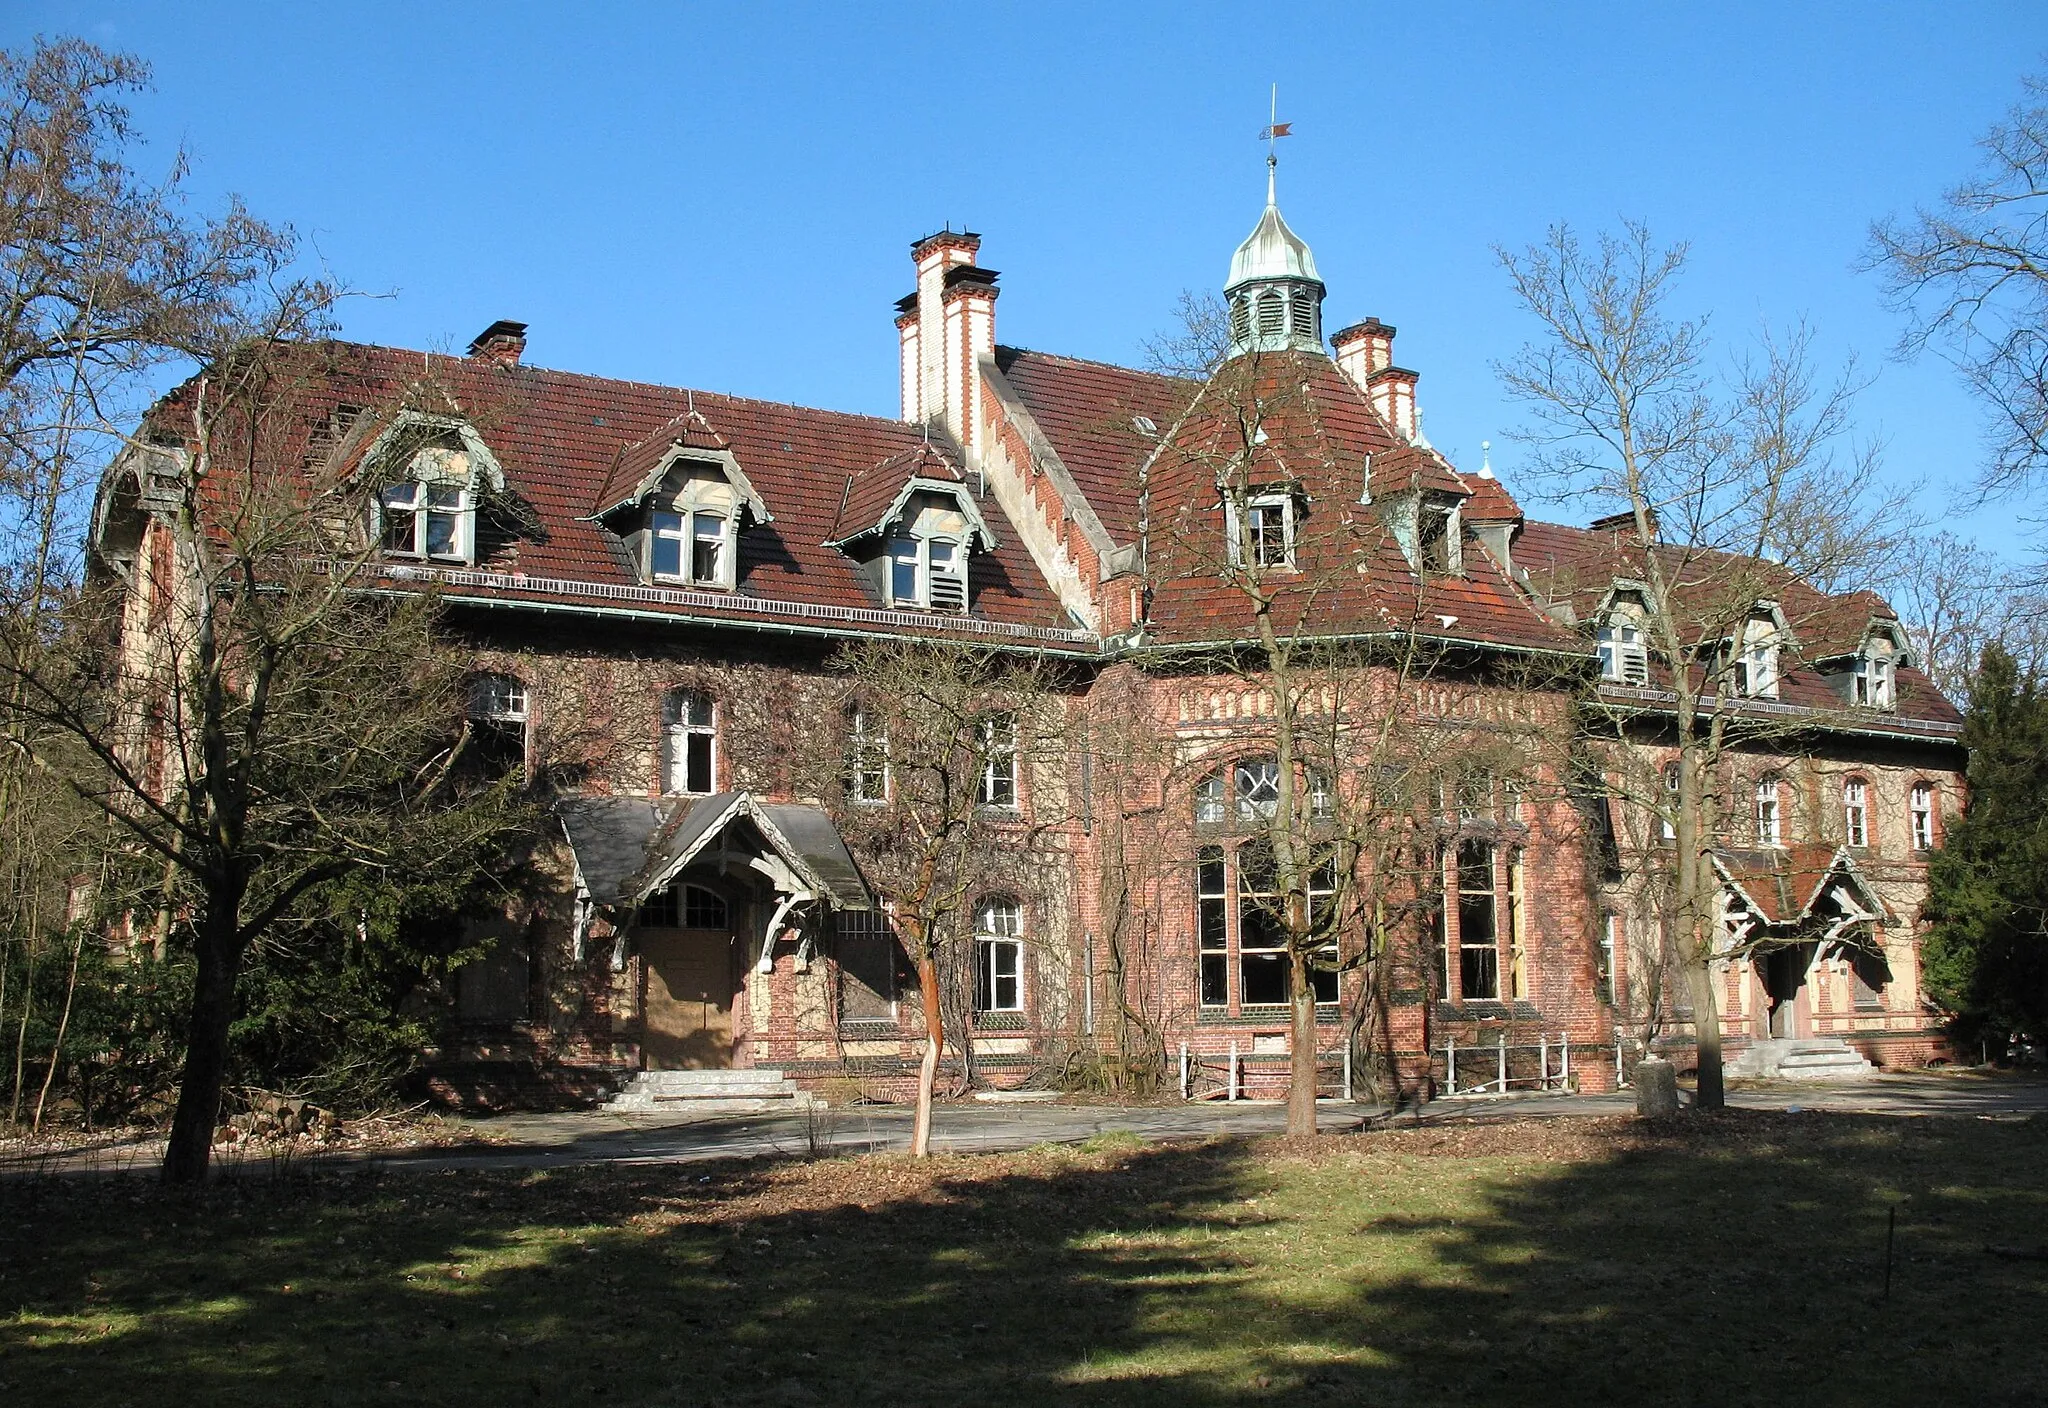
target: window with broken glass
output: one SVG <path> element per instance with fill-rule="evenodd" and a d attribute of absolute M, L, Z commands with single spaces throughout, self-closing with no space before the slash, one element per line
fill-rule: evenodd
<path fill-rule="evenodd" d="M 1022 961 L 1022 905 L 1012 897 L 995 897 L 982 900 L 975 911 L 975 1012 L 980 1013 L 1015 1013 L 1023 1010 Z"/>
<path fill-rule="evenodd" d="M 663 792 L 674 795 L 707 795 L 715 791 L 716 739 L 716 705 L 711 695 L 699 689 L 679 688 L 668 691 L 663 702 Z"/>
<path fill-rule="evenodd" d="M 1198 851 L 1195 878 L 1198 976 L 1201 1006 L 1214 1011 L 1285 1005 L 1290 1000 L 1292 973 L 1282 891 L 1272 849 L 1261 837 L 1234 848 L 1207 846 Z M 1334 900 L 1337 879 L 1334 858 L 1324 855 L 1308 873 L 1304 886 L 1307 919 L 1313 924 L 1325 918 Z M 1318 947 L 1310 976 L 1319 1006 L 1338 1001 L 1338 946 L 1334 939 Z"/>

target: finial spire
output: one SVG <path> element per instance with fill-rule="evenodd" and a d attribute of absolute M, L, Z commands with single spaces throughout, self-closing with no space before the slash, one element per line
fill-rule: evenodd
<path fill-rule="evenodd" d="M 1291 123 L 1278 123 L 1277 118 L 1277 82 L 1271 88 L 1269 112 L 1269 124 L 1262 130 L 1260 137 L 1268 143 L 1268 188 L 1267 207 L 1276 207 L 1277 139 L 1291 135 Z"/>

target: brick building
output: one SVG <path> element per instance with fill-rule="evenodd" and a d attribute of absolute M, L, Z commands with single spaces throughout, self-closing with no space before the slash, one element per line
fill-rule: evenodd
<path fill-rule="evenodd" d="M 875 636 L 957 641 L 1057 664 L 1066 733 L 1050 753 L 990 734 L 977 800 L 1038 837 L 1034 861 L 960 906 L 956 1004 L 979 1078 L 1008 1082 L 1111 1048 L 1143 1049 L 1198 1089 L 1271 1093 L 1284 1077 L 1291 976 L 1264 909 L 1271 868 L 1259 834 L 1285 790 L 1316 846 L 1355 826 L 1345 854 L 1384 877 L 1314 974 L 1319 1049 L 1391 1060 L 1408 1086 L 1446 1078 L 1446 1046 L 1598 1087 L 1614 1080 L 1617 1037 L 1684 1044 L 1688 1014 L 1670 972 L 1655 879 L 1666 864 L 1655 785 L 1670 727 L 1629 619 L 1634 540 L 1615 527 L 1533 522 L 1489 469 L 1459 471 L 1422 436 L 1412 373 L 1393 362 L 1394 329 L 1370 317 L 1324 339 L 1320 273 L 1270 201 L 1230 266 L 1224 371 L 1203 382 L 1013 348 L 996 342 L 997 280 L 972 233 L 940 232 L 912 246 L 916 289 L 897 304 L 902 406 L 893 420 L 549 371 L 524 362 L 524 325 L 494 323 L 461 358 L 337 344 L 304 395 L 303 450 L 373 479 L 379 492 L 365 535 L 387 585 L 433 583 L 477 657 L 470 716 L 547 798 L 560 829 L 541 840 L 560 885 L 552 899 L 492 924 L 493 955 L 459 974 L 453 1012 L 466 1055 L 608 1069 L 778 1067 L 804 1079 L 899 1084 L 923 1046 L 907 969 L 844 817 L 890 788 L 885 769 L 862 770 L 864 720 L 834 652 Z M 1746 711 L 1769 723 L 1734 753 L 1720 865 L 1727 932 L 1775 942 L 1722 965 L 1728 1038 L 1841 1036 L 1883 1062 L 1919 1061 L 1938 1050 L 1917 982 L 1915 922 L 1927 853 L 1961 794 L 1957 714 L 1917 671 L 1885 603 L 1789 583 L 1760 612 Z M 144 455 L 110 468 L 95 517 L 96 559 L 131 583 L 130 633 L 145 636 L 157 554 Z M 1297 738 L 1283 787 L 1275 699 L 1324 699 L 1310 714 L 1343 742 L 1322 766 Z M 1277 648 L 1294 664 L 1284 690 L 1260 672 Z M 819 782 L 820 750 L 847 763 Z"/>

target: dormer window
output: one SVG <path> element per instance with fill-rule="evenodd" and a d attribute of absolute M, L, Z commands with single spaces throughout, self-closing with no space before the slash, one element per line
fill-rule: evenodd
<path fill-rule="evenodd" d="M 1871 654 L 1859 658 L 1852 670 L 1850 681 L 1850 701 L 1853 706 L 1877 709 L 1891 709 L 1895 700 L 1895 671 L 1892 656 Z"/>
<path fill-rule="evenodd" d="M 1775 624 L 1768 619 L 1753 619 L 1746 623 L 1732 662 L 1732 686 L 1734 694 L 1744 697 L 1775 697 L 1778 691 L 1779 671 L 1778 664 L 1779 646 Z"/>
<path fill-rule="evenodd" d="M 733 591 L 739 585 L 740 534 L 746 526 L 773 523 L 773 516 L 722 439 L 693 411 L 622 451 L 595 517 L 619 535 L 643 582 L 714 591 Z"/>
<path fill-rule="evenodd" d="M 1226 504 L 1229 558 L 1233 565 L 1261 569 L 1292 569 L 1295 565 L 1296 504 L 1292 495 L 1283 492 L 1254 494 L 1244 501 L 1241 517 L 1232 505 Z"/>
<path fill-rule="evenodd" d="M 1458 511 L 1456 506 L 1426 502 L 1420 505 L 1417 528 L 1417 545 L 1420 571 L 1432 575 L 1459 575 L 1462 567 L 1458 538 Z"/>
<path fill-rule="evenodd" d="M 730 514 L 699 509 L 686 514 L 663 509 L 651 512 L 649 547 L 650 574 L 653 580 L 723 588 L 731 584 L 729 565 L 732 555 L 733 521 Z"/>
<path fill-rule="evenodd" d="M 964 554 L 961 543 L 947 538 L 926 538 L 898 534 L 887 540 L 889 603 L 894 607 L 960 613 L 966 610 L 968 596 Z"/>
<path fill-rule="evenodd" d="M 502 470 L 473 427 L 455 418 L 410 411 L 397 414 L 361 455 L 362 474 L 379 484 L 373 527 L 377 544 L 385 556 L 464 564 L 476 561 L 476 509 L 481 492 L 506 488 Z M 358 433 L 367 433 L 368 421 Z"/>
<path fill-rule="evenodd" d="M 1596 631 L 1602 679 L 1640 687 L 1647 682 L 1647 651 L 1640 629 L 1626 618 L 1612 617 Z"/>
<path fill-rule="evenodd" d="M 420 557 L 453 562 L 469 562 L 472 548 L 474 507 L 470 491 L 460 484 L 424 483 L 417 480 L 385 487 L 380 494 L 381 546 L 387 555 Z"/>

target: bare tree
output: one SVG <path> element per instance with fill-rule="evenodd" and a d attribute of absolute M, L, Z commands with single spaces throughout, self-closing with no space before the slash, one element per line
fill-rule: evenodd
<path fill-rule="evenodd" d="M 1895 305 L 1912 319 L 1901 345 L 1910 354 L 1934 345 L 1946 353 L 1990 409 L 1989 460 L 1979 483 L 1987 494 L 2018 492 L 2038 485 L 2048 467 L 2048 76 L 2030 75 L 2022 78 L 2023 98 L 1980 140 L 1983 158 L 1976 173 L 1948 192 L 1937 206 L 1873 226 L 1870 262 L 1882 272 Z"/>
<path fill-rule="evenodd" d="M 1805 330 L 1763 343 L 1751 357 L 1717 373 L 1703 321 L 1673 314 L 1673 286 L 1685 263 L 1685 247 L 1659 247 L 1644 226 L 1632 224 L 1588 248 L 1565 226 L 1522 253 L 1498 252 L 1520 302 L 1538 322 L 1541 336 L 1496 370 L 1534 417 L 1523 438 L 1537 448 L 1537 473 L 1557 495 L 1613 515 L 1602 524 L 1613 536 L 1612 579 L 1630 580 L 1648 667 L 1639 706 L 1609 711 L 1608 727 L 1642 739 L 1643 718 L 1668 718 L 1676 786 L 1645 770 L 1641 750 L 1622 748 L 1616 757 L 1635 761 L 1622 786 L 1672 830 L 1671 927 L 1691 993 L 1699 1057 L 1698 1105 L 1716 1109 L 1722 1102 L 1719 1015 L 1712 973 L 1719 930 L 1713 850 L 1721 830 L 1719 772 L 1730 745 L 1773 726 L 1751 700 L 1774 692 L 1781 658 L 1806 633 L 1800 603 L 1817 612 L 1834 592 L 1880 577 L 1905 527 L 1904 496 L 1882 482 L 1874 452 L 1844 448 L 1854 380 L 1816 381 Z"/>
<path fill-rule="evenodd" d="M 1395 547 L 1429 476 L 1452 482 L 1448 467 L 1425 445 L 1399 445 L 1359 465 L 1326 429 L 1322 399 L 1313 379 L 1341 375 L 1315 354 L 1247 350 L 1225 357 L 1228 327 L 1196 302 L 1185 331 L 1158 344 L 1175 373 L 1204 372 L 1143 470 L 1150 517 L 1146 571 L 1156 594 L 1217 593 L 1229 604 L 1214 623 L 1219 640 L 1148 646 L 1144 659 L 1164 679 L 1184 678 L 1191 693 L 1224 679 L 1255 699 L 1219 736 L 1181 741 L 1168 791 L 1194 806 L 1196 865 L 1233 837 L 1241 927 L 1284 955 L 1289 1033 L 1288 1132 L 1314 1134 L 1322 1017 L 1345 994 L 1347 1040 L 1366 1051 L 1369 1069 L 1391 1066 L 1386 1004 L 1394 986 L 1426 992 L 1439 986 L 1444 871 L 1461 838 L 1500 832 L 1509 802 L 1563 772 L 1542 758 L 1538 731 L 1475 725 L 1469 704 L 1482 694 L 1504 699 L 1532 682 L 1455 637 L 1430 609 L 1437 577 L 1453 574 L 1458 546 L 1406 528 L 1411 560 Z"/>
<path fill-rule="evenodd" d="M 233 202 L 216 218 L 195 217 L 184 205 L 184 156 L 171 152 L 160 177 L 144 177 L 132 164 L 140 142 L 123 100 L 147 85 L 146 65 L 78 40 L 59 40 L 0 55 L 0 630 L 15 664 L 38 671 L 79 590 L 86 514 L 97 467 L 116 446 L 150 369 L 217 344 L 224 329 L 241 324 L 252 296 L 291 258 L 290 233 L 254 219 Z M 6 1010 L 8 959 L 17 959 L 22 975 L 15 1021 L 18 1088 L 39 963 L 78 949 L 67 892 L 72 877 L 92 870 L 92 827 L 53 788 L 22 770 L 25 725 L 18 713 L 3 722 L 12 748 L 0 762 L 0 856 L 10 901 L 0 954 L 0 1013 Z M 7 702 L 25 702 L 16 682 Z"/>
<path fill-rule="evenodd" d="M 947 1006 L 961 1002 L 961 982 L 973 982 L 970 905 L 998 888 L 1024 898 L 1042 890 L 1045 875 L 1059 873 L 1051 844 L 1066 810 L 1064 790 L 1067 706 L 1053 665 L 1003 651 L 943 641 L 875 638 L 844 646 L 834 661 L 848 681 L 835 749 L 821 739 L 798 769 L 798 790 L 824 797 L 872 889 L 885 905 L 915 968 L 926 1042 L 919 1070 L 912 1154 L 928 1155 L 937 1073 L 946 1042 Z"/>
<path fill-rule="evenodd" d="M 1965 699 L 1984 649 L 1995 642 L 2015 658 L 2024 674 L 2037 675 L 2048 665 L 2048 592 L 1976 543 L 1944 531 L 1909 547 L 1900 560 L 1891 593 L 1902 609 L 1921 667 L 1948 698 Z"/>
<path fill-rule="evenodd" d="M 14 756 L 64 783 L 112 822 L 130 848 L 163 867 L 163 913 L 189 928 L 196 969 L 184 1072 L 163 1171 L 167 1182 L 203 1178 L 220 1101 L 238 973 L 249 947 L 292 919 L 322 885 L 346 875 L 413 873 L 526 827 L 504 784 L 465 790 L 459 767 L 463 657 L 436 641 L 433 597 L 371 593 L 361 570 L 374 546 L 368 531 L 378 468 L 309 445 L 308 388 L 327 376 L 326 345 L 288 340 L 325 306 L 317 289 L 283 303 L 265 334 L 239 342 L 155 409 L 134 446 L 107 474 L 98 539 L 108 570 L 82 593 L 60 638 L 32 649 L 11 638 L 1 658 Z"/>

